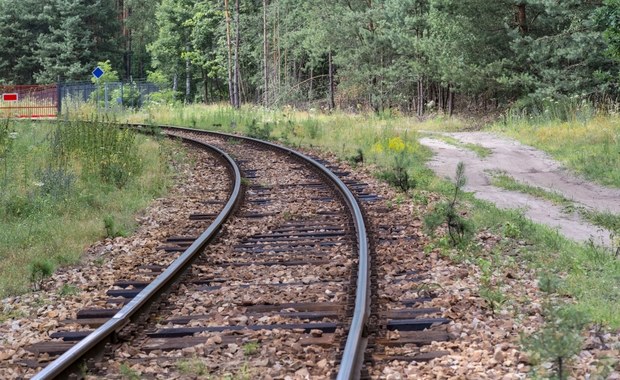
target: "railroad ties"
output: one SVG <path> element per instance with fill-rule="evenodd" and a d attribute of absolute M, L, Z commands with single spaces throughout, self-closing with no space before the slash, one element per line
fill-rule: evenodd
<path fill-rule="evenodd" d="M 340 194 L 326 178 L 299 160 L 259 145 L 200 133 L 176 131 L 178 135 L 189 136 L 214 145 L 234 156 L 243 176 L 244 202 L 179 282 L 148 315 L 118 335 L 114 345 L 108 347 L 103 360 L 89 365 L 89 372 L 100 375 L 117 375 L 121 363 L 140 366 L 143 375 L 165 374 L 175 377 L 181 360 L 200 360 L 212 377 L 234 375 L 241 363 L 254 372 L 249 374 L 282 377 L 290 374 L 326 378 L 337 376 L 354 310 L 357 284 L 358 245 L 352 216 Z M 423 349 L 428 343 L 449 340 L 445 327 L 449 320 L 441 317 L 441 310 L 424 305 L 436 295 L 431 289 L 422 297 L 383 297 L 381 293 L 388 289 L 413 286 L 425 278 L 423 268 L 403 268 L 398 272 L 384 272 L 380 267 L 390 263 L 391 257 L 373 252 L 371 269 L 372 309 L 368 326 L 370 335 L 365 355 L 363 376 L 368 376 L 372 369 L 390 361 L 425 361 L 444 354 Z M 62 322 L 70 328 L 50 334 L 52 341 L 33 345 L 28 349 L 40 355 L 41 362 L 25 363 L 36 367 L 65 351 L 111 318 L 166 268 L 163 264 L 142 263 L 135 268 L 134 275 L 117 280 L 109 291 L 105 307 L 84 309 L 77 312 L 75 318 Z M 408 228 L 382 224 L 380 220 L 385 212 L 380 196 L 373 194 L 368 184 L 357 180 L 347 170 L 315 158 L 340 178 L 353 193 L 372 222 L 371 249 L 379 252 L 393 244 L 411 239 Z M 200 199 L 201 207 L 186 214 L 188 224 L 159 241 L 158 251 L 175 258 L 193 244 L 200 231 L 216 218 L 225 201 L 218 199 Z"/>

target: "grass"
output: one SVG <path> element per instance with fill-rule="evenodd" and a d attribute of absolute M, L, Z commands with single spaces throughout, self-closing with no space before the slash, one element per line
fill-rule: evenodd
<path fill-rule="evenodd" d="M 432 138 L 441 140 L 449 144 L 467 149 L 476 153 L 479 158 L 484 159 L 492 154 L 492 150 L 478 144 L 464 143 L 457 139 L 450 136 L 437 134 L 432 134 L 431 136 Z"/>
<path fill-rule="evenodd" d="M 512 177 L 502 172 L 497 172 L 495 173 L 491 173 L 491 184 L 498 187 L 511 191 L 521 192 L 522 193 L 531 195 L 538 198 L 545 199 L 557 205 L 564 206 L 572 205 L 574 203 L 559 193 L 546 190 L 542 188 L 525 184 L 516 180 Z"/>
<path fill-rule="evenodd" d="M 502 173 L 493 173 L 491 181 L 492 185 L 511 191 L 515 191 L 531 195 L 538 198 L 545 199 L 557 205 L 565 207 L 567 211 L 577 211 L 585 219 L 595 225 L 608 230 L 615 235 L 620 235 L 620 215 L 613 214 L 606 212 L 599 212 L 587 209 L 583 207 L 576 207 L 574 203 L 559 193 L 546 190 L 542 188 L 525 184 L 516 180 L 512 177 Z"/>
<path fill-rule="evenodd" d="M 616 115 L 600 115 L 585 119 L 574 119 L 562 122 L 557 120 L 533 120 L 516 118 L 494 125 L 491 129 L 504 133 L 525 143 L 545 151 L 568 167 L 589 179 L 604 185 L 620 188 L 620 118 Z"/>
<path fill-rule="evenodd" d="M 118 230 L 127 231 L 134 227 L 134 214 L 167 189 L 171 173 L 166 164 L 166 157 L 171 155 L 171 143 L 157 141 L 151 137 L 117 134 L 102 130 L 96 136 L 91 128 L 89 134 L 81 137 L 75 134 L 93 126 L 83 128 L 76 124 L 61 126 L 51 123 L 12 122 L 7 127 L 12 139 L 4 141 L 0 165 L 0 297 L 35 289 L 48 272 L 60 266 L 78 262 L 85 247 L 106 235 L 103 215 L 110 216 Z M 89 150 L 87 142 L 80 142 L 80 138 L 89 138 L 101 151 L 105 146 L 104 138 L 116 144 L 123 138 L 133 149 L 127 157 L 135 162 L 127 163 L 119 151 L 124 148 L 116 145 L 113 153 L 108 154 Z M 70 149 L 70 143 L 76 146 Z"/>

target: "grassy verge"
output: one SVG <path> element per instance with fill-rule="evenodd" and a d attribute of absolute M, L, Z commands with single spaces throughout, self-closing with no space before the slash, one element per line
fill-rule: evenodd
<path fill-rule="evenodd" d="M 329 115 L 288 110 L 266 111 L 259 108 L 243 108 L 237 111 L 225 106 L 193 106 L 188 108 L 164 108 L 118 117 L 131 121 L 167 123 L 216 130 L 242 133 L 295 146 L 315 147 L 335 154 L 356 164 L 372 163 L 378 167 L 378 175 L 403 190 L 410 190 L 402 194 L 417 202 L 428 202 L 428 192 L 439 194 L 444 199 L 448 199 L 455 190 L 451 184 L 434 176 L 424 165 L 431 156 L 431 152 L 418 143 L 418 131 L 439 129 L 443 121 L 417 122 L 413 119 L 373 116 L 353 116 L 337 113 Z M 467 214 L 477 231 L 489 230 L 504 237 L 497 253 L 498 258 L 506 258 L 504 265 L 525 265 L 545 276 L 557 277 L 562 296 L 572 298 L 575 309 L 586 314 L 589 319 L 616 328 L 620 327 L 620 288 L 616 285 L 620 274 L 620 261 L 605 251 L 592 246 L 577 244 L 562 237 L 554 230 L 528 222 L 520 212 L 499 210 L 490 204 L 473 199 L 470 195 L 464 195 L 468 209 Z M 614 178 L 620 173 L 620 164 L 614 164 L 617 169 L 610 169 L 615 159 L 603 155 L 616 149 L 618 127 L 615 121 L 606 121 L 607 128 L 598 129 L 593 126 L 549 127 L 524 125 L 524 130 L 520 132 L 516 126 L 502 128 L 508 133 L 531 138 L 528 142 L 540 147 L 556 146 L 558 151 L 565 151 L 581 158 L 577 161 L 602 182 L 616 183 Z M 457 254 L 456 260 L 469 260 L 484 269 L 488 267 L 488 260 L 477 256 L 479 252 L 474 245 L 465 245 Z M 492 288 L 486 295 L 496 303 L 505 302 Z M 575 153 L 578 147 L 595 144 L 587 149 L 591 154 Z M 457 130 L 462 123 L 451 121 L 448 130 Z M 439 237 L 436 244 L 444 244 L 447 238 Z M 582 134 L 587 139 L 577 140 L 574 134 Z M 533 144 L 539 137 L 542 143 Z M 553 134 L 557 132 L 561 135 L 556 138 Z M 605 158 L 597 162 L 599 155 Z M 560 148 L 564 143 L 568 148 Z"/>
<path fill-rule="evenodd" d="M 50 274 L 58 265 L 77 263 L 86 245 L 105 236 L 127 234 L 134 226 L 134 214 L 151 200 L 164 192 L 169 183 L 170 174 L 165 159 L 172 154 L 169 143 L 100 125 L 15 122 L 4 122 L 0 136 L 0 284 L 0 297 L 23 292 L 30 288 L 36 288 L 41 279 Z"/>
<path fill-rule="evenodd" d="M 493 125 L 494 129 L 547 152 L 570 168 L 583 175 L 587 178 L 608 186 L 620 187 L 620 119 L 617 115 L 593 117 L 581 120 L 577 119 L 563 122 L 555 120 L 514 118 L 504 123 Z"/>

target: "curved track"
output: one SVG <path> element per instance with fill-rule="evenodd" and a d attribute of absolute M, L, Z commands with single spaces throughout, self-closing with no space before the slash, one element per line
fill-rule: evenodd
<path fill-rule="evenodd" d="M 163 126 L 167 135 L 180 137 L 195 144 L 211 143 L 233 153 L 244 175 L 245 203 L 237 204 L 240 195 L 239 172 L 228 156 L 220 150 L 217 155 L 225 157 L 236 176 L 231 198 L 215 220 L 186 251 L 155 280 L 140 291 L 117 292 L 118 303 L 125 306 L 98 329 L 55 335 L 67 341 L 81 340 L 37 375 L 36 379 L 62 377 L 79 369 L 83 360 L 113 345 L 121 349 L 120 354 L 112 354 L 107 350 L 107 362 L 90 367 L 95 371 L 114 371 L 114 356 L 124 358 L 134 355 L 138 361 L 165 362 L 168 351 L 193 352 L 192 345 L 175 346 L 193 336 L 204 354 L 207 345 L 221 347 L 224 342 L 236 352 L 240 351 L 237 343 L 242 342 L 245 352 L 260 346 L 261 353 L 271 354 L 278 363 L 292 363 L 290 368 L 280 368 L 285 373 L 297 370 L 315 376 L 328 375 L 344 379 L 360 377 L 365 345 L 364 331 L 370 311 L 368 239 L 361 210 L 353 194 L 337 176 L 315 160 L 288 149 L 251 139 Z M 300 368 L 299 361 L 310 356 L 320 362 L 317 368 Z M 162 305 L 154 300 L 171 288 L 175 288 Z M 222 230 L 222 224 L 236 208 L 240 210 Z M 197 220 L 212 219 L 215 215 L 195 214 Z M 162 309 L 157 316 L 142 314 L 151 309 Z M 275 349 L 284 342 L 290 345 L 290 350 Z M 232 354 L 220 348 L 222 361 Z M 218 235 L 202 257 L 199 253 Z M 186 270 L 188 274 L 181 283 L 177 281 Z M 176 241 L 185 248 L 189 241 Z M 218 352 L 209 352 L 219 360 Z M 264 366 L 271 367 L 274 363 L 266 362 Z M 131 331 L 132 339 L 125 337 Z"/>

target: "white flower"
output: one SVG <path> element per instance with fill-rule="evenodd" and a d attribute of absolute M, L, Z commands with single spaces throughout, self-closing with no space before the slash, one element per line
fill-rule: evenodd
<path fill-rule="evenodd" d="M 13 132 L 9 133 L 8 137 L 11 139 L 16 139 L 18 135 L 18 133 L 16 132 Z"/>
<path fill-rule="evenodd" d="M 40 187 L 44 186 L 44 183 L 42 182 L 33 182 L 33 186 L 34 185 L 38 187 Z"/>

